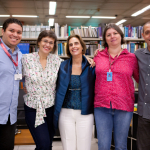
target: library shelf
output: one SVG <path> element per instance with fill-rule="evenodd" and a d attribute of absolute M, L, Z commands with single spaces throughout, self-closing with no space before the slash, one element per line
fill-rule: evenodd
<path fill-rule="evenodd" d="M 100 38 L 90 38 L 92 37 L 87 38 L 83 37 L 82 39 L 85 41 L 101 41 L 104 39 Z M 123 39 L 125 39 L 125 41 L 144 41 L 144 39 L 143 38 L 139 39 L 140 38 L 132 38 L 128 37 Z M 36 38 L 22 38 L 22 41 L 35 41 L 38 39 Z M 67 39 L 67 37 L 65 38 L 58 37 L 57 40 L 60 41 L 66 41 Z"/>

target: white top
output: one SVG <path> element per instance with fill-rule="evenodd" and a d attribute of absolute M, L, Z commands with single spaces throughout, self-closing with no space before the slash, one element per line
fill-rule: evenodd
<path fill-rule="evenodd" d="M 23 75 L 25 78 L 25 86 L 27 90 L 28 93 L 24 95 L 24 100 L 26 105 L 29 107 L 36 109 L 36 114 L 35 127 L 44 123 L 44 118 L 42 117 L 46 117 L 45 108 L 48 108 L 54 105 L 56 83 L 58 71 L 61 63 L 62 62 L 62 58 L 61 60 L 58 55 L 53 54 L 49 54 L 47 57 L 47 63 L 44 71 L 39 60 L 40 56 L 39 58 L 38 52 L 33 52 L 35 53 L 27 54 L 23 55 L 22 59 L 23 71 Z"/>

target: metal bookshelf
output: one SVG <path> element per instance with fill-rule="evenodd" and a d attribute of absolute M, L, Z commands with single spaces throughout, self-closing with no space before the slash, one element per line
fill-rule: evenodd
<path fill-rule="evenodd" d="M 87 45 L 90 44 L 88 45 L 97 44 L 95 43 L 86 43 L 87 42 L 97 41 L 99 44 L 99 40 L 100 41 L 104 40 L 101 38 L 94 38 L 88 37 L 90 38 L 86 37 L 88 38 L 83 37 L 82 39 L 83 39 Z M 31 45 L 36 45 L 36 42 L 37 38 L 22 38 L 21 43 L 29 42 Z M 130 42 L 144 42 L 144 39 L 142 38 L 140 39 L 136 38 L 126 37 L 124 38 L 127 43 Z M 57 41 L 59 44 L 59 41 L 66 41 L 67 39 L 67 37 L 61 38 L 62 37 L 58 37 Z M 69 57 L 65 55 L 66 56 L 60 56 L 62 55 L 58 56 L 63 59 L 68 59 Z M 87 55 L 89 56 L 87 57 L 93 58 L 94 56 Z"/>
<path fill-rule="evenodd" d="M 90 38 L 83 38 L 85 37 L 81 38 L 85 41 L 101 41 L 104 39 L 100 38 L 94 38 L 88 37 Z M 125 41 L 144 41 L 144 39 L 142 38 L 140 39 L 136 38 L 132 38 L 128 37 L 123 39 L 125 39 Z M 22 41 L 35 41 L 38 39 L 36 38 L 22 38 Z M 66 41 L 67 40 L 67 36 L 66 38 L 61 38 L 59 36 L 57 40 L 60 41 Z"/>

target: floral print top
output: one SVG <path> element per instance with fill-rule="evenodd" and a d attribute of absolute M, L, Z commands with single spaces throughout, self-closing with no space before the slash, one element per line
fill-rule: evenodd
<path fill-rule="evenodd" d="M 45 122 L 43 117 L 46 117 L 45 109 L 50 107 L 54 105 L 56 83 L 58 71 L 61 63 L 63 61 L 57 55 L 53 54 L 49 54 L 47 57 L 47 63 L 45 68 L 44 71 L 40 62 L 38 52 L 33 52 L 35 53 L 27 54 L 23 55 L 22 59 L 23 71 L 23 75 L 25 78 L 25 85 L 27 90 L 27 94 L 24 95 L 24 100 L 26 105 L 29 107 L 36 109 L 36 113 L 35 128 Z"/>

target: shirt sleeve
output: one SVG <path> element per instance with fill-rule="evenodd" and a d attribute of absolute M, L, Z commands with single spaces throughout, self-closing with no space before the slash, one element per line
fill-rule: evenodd
<path fill-rule="evenodd" d="M 55 55 L 55 58 L 57 58 L 57 63 L 59 66 L 60 67 L 61 62 L 65 61 L 63 60 L 65 59 L 61 59 L 58 55 Z"/>
<path fill-rule="evenodd" d="M 27 61 L 27 58 L 25 54 L 22 56 L 22 76 L 24 77 L 26 74 Z"/>
<path fill-rule="evenodd" d="M 60 63 L 64 61 L 65 60 L 60 58 Z"/>

